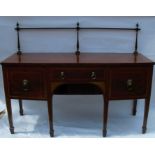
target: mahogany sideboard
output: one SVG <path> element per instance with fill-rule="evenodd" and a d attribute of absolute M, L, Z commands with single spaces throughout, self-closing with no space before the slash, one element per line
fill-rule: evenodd
<path fill-rule="evenodd" d="M 143 122 L 142 129 L 142 133 L 145 133 L 147 128 L 147 120 L 149 111 L 151 88 L 153 69 L 154 62 L 153 62 L 141 54 L 123 53 L 82 53 L 79 55 L 72 53 L 23 53 L 20 55 L 14 54 L 2 62 L 3 75 L 7 109 L 8 113 L 8 118 L 10 127 L 10 131 L 13 135 L 14 131 L 12 112 L 11 103 L 11 99 L 18 99 L 20 107 L 20 114 L 23 115 L 22 100 L 47 100 L 48 113 L 49 123 L 49 128 L 50 136 L 53 137 L 54 135 L 53 120 L 53 114 L 52 97 L 54 93 L 61 94 L 103 94 L 104 105 L 103 114 L 103 136 L 105 137 L 107 133 L 108 113 L 109 100 L 122 100 L 131 99 L 134 101 L 133 108 L 133 116 L 136 112 L 137 99 L 145 99 L 145 106 Z"/>

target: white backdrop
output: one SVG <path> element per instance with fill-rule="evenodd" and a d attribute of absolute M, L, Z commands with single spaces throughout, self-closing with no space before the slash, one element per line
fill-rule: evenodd
<path fill-rule="evenodd" d="M 155 61 L 155 56 L 154 52 L 155 48 L 155 17 L 81 17 L 35 17 L 0 17 L 0 61 L 1 61 L 8 56 L 17 51 L 17 39 L 16 32 L 14 29 L 18 20 L 20 26 L 37 27 L 41 26 L 46 27 L 75 27 L 77 22 L 79 22 L 81 27 L 135 27 L 136 23 L 139 23 L 141 29 L 138 42 L 139 44 L 138 51 Z M 56 136 L 64 135 L 79 136 L 101 136 L 102 118 L 102 96 L 55 96 L 54 101 L 54 113 L 55 127 L 57 130 Z M 151 102 L 151 109 L 148 121 L 148 132 L 145 136 L 141 134 L 141 129 L 143 113 L 143 100 L 140 100 L 138 106 L 138 112 L 136 117 L 131 116 L 131 101 L 116 101 L 110 102 L 108 134 L 109 136 L 138 137 L 155 137 L 155 126 L 153 122 L 155 118 L 154 114 L 155 106 L 155 79 L 153 76 L 153 82 Z M 27 31 L 21 32 L 21 50 L 25 52 L 75 52 L 76 48 L 76 31 L 68 30 L 52 31 L 47 30 L 43 31 Z M 135 32 L 117 31 L 103 31 L 95 30 L 91 31 L 87 30 L 80 30 L 80 52 L 130 52 L 134 51 Z M 20 117 L 18 113 L 18 107 L 15 100 L 13 106 L 14 110 L 13 112 L 15 120 L 15 128 L 18 133 L 12 136 L 15 137 L 48 137 L 48 132 L 47 111 L 46 102 L 36 101 L 24 101 L 24 106 L 26 115 L 24 117 Z M 11 137 L 8 133 L 7 119 L 6 115 L 0 122 L 5 130 L 0 130 L 0 137 Z M 0 104 L 4 104 L 5 102 L 2 77 L 2 73 L 0 71 Z"/>

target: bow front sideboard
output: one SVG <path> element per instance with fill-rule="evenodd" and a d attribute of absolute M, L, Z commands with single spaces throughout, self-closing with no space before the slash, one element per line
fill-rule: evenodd
<path fill-rule="evenodd" d="M 54 135 L 53 118 L 53 110 L 52 98 L 54 94 L 95 94 L 99 94 L 103 95 L 104 106 L 103 111 L 103 136 L 105 137 L 107 134 L 108 112 L 109 100 L 122 100 L 133 99 L 133 116 L 136 112 L 137 99 L 145 99 L 145 106 L 143 122 L 142 129 L 142 133 L 145 133 L 147 129 L 147 121 L 149 110 L 151 92 L 152 82 L 153 68 L 154 62 L 147 58 L 143 55 L 137 52 L 133 53 L 80 53 L 78 49 L 76 53 L 21 53 L 19 48 L 18 52 L 9 57 L 2 62 L 3 75 L 7 109 L 10 131 L 13 135 L 14 131 L 12 112 L 11 103 L 11 99 L 19 99 L 20 114 L 23 115 L 22 100 L 46 100 L 47 102 L 49 123 L 49 132 L 51 137 L 55 136 Z M 79 46 L 77 42 L 77 44 L 77 49 Z"/>

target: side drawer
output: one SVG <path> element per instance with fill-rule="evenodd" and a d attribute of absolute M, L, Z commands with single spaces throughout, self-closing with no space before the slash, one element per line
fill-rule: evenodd
<path fill-rule="evenodd" d="M 43 74 L 42 70 L 34 69 L 29 68 L 29 69 L 22 68 L 18 69 L 14 68 L 16 69 L 9 70 L 8 74 L 9 84 L 8 82 L 9 88 L 9 92 L 12 97 L 19 97 L 25 99 L 30 98 L 41 99 L 45 97 L 45 95 L 44 90 L 45 92 L 44 85 L 44 81 Z"/>
<path fill-rule="evenodd" d="M 145 97 L 147 92 L 148 82 L 149 73 L 147 69 L 145 68 L 121 68 L 117 69 L 112 69 L 110 72 L 110 98 L 113 99 L 126 99 L 139 98 L 143 98 Z"/>

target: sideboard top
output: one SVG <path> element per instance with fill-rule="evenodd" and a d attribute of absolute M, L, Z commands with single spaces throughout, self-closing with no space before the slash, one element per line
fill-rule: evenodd
<path fill-rule="evenodd" d="M 135 54 L 137 55 L 130 53 L 82 53 L 78 56 L 73 53 L 23 53 L 20 55 L 14 54 L 7 58 L 2 62 L 0 63 L 5 64 L 153 64 L 155 63 L 143 55 L 141 54 Z"/>

